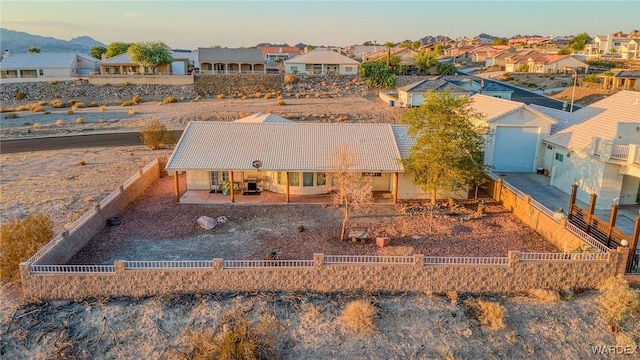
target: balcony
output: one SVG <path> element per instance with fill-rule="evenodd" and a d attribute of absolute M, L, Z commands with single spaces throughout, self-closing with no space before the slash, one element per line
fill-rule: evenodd
<path fill-rule="evenodd" d="M 640 144 L 618 145 L 609 140 L 603 140 L 599 138 L 594 138 L 591 147 L 591 155 L 599 157 L 601 161 L 622 164 L 640 166 Z"/>

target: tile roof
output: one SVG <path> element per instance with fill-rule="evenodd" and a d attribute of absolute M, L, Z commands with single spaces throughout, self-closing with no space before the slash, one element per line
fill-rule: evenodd
<path fill-rule="evenodd" d="M 614 77 L 623 78 L 627 78 L 640 79 L 640 70 L 624 70 L 617 72 L 614 76 Z"/>
<path fill-rule="evenodd" d="M 260 112 L 234 121 L 234 122 L 257 123 L 295 123 L 292 121 L 284 118 L 274 114 L 268 113 L 264 113 Z"/>
<path fill-rule="evenodd" d="M 331 50 L 312 50 L 310 52 L 296 56 L 284 61 L 285 64 L 335 64 L 356 65 L 361 64 L 357 61 Z"/>
<path fill-rule="evenodd" d="M 635 123 L 640 124 L 640 94 L 637 92 L 624 90 L 592 104 L 586 107 L 596 114 L 587 119 L 581 121 L 570 119 L 573 124 L 547 137 L 545 141 L 573 150 L 583 150 L 587 148 L 591 145 L 593 137 L 599 137 L 605 140 L 613 140 L 617 134 L 618 123 Z M 578 112 L 574 112 L 574 116 L 579 113 L 584 110 Z M 579 114 L 579 116 L 584 116 L 587 114 Z"/>
<path fill-rule="evenodd" d="M 296 55 L 301 53 L 302 51 L 296 47 L 271 46 L 262 46 L 257 48 L 262 52 L 263 56 L 267 56 L 269 54 L 283 54 Z"/>
<path fill-rule="evenodd" d="M 423 80 L 398 88 L 399 91 L 410 92 L 419 92 L 417 93 L 427 92 L 431 90 L 443 91 L 460 92 L 468 93 L 470 91 L 463 88 L 453 83 L 440 78 L 432 78 Z"/>
<path fill-rule="evenodd" d="M 551 134 L 554 134 L 568 127 L 584 121 L 592 117 L 597 114 L 600 110 L 590 107 L 584 107 L 576 110 L 572 113 L 558 109 L 547 107 L 535 104 L 529 104 L 528 106 L 541 113 L 556 120 L 556 123 L 551 125 Z"/>
<path fill-rule="evenodd" d="M 336 149 L 349 144 L 357 153 L 357 164 L 351 169 L 355 171 L 402 172 L 404 167 L 398 162 L 400 155 L 391 124 L 300 123 L 213 122 L 195 121 L 188 124 L 167 165 L 167 169 L 174 171 L 197 170 L 254 170 L 251 164 L 255 160 L 262 160 L 263 170 L 280 171 L 321 171 L 330 170 Z"/>
<path fill-rule="evenodd" d="M 77 55 L 88 60 L 93 58 L 87 56 L 69 52 L 62 52 L 50 53 L 46 52 L 44 53 L 12 53 L 0 63 L 0 68 L 7 70 L 10 69 L 35 69 L 58 68 L 70 68 Z M 98 62 L 97 58 L 92 61 Z"/>
<path fill-rule="evenodd" d="M 487 122 L 490 122 L 519 109 L 524 109 L 525 104 L 513 101 L 480 94 L 476 94 L 470 97 L 472 101 L 471 105 L 474 110 L 484 115 Z"/>
<path fill-rule="evenodd" d="M 198 48 L 198 56 L 199 62 L 210 62 L 214 61 L 219 62 L 253 62 L 262 63 L 264 60 L 262 53 L 259 49 L 254 48 L 244 49 L 212 48 Z"/>

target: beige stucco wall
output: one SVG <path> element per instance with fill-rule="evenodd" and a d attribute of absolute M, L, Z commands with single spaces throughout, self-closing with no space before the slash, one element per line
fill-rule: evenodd
<path fill-rule="evenodd" d="M 196 190 L 211 189 L 211 173 L 208 171 L 187 171 L 186 174 L 187 190 Z"/>
<path fill-rule="evenodd" d="M 419 185 L 414 184 L 409 174 L 404 173 L 400 173 L 398 177 L 398 199 L 406 200 L 415 199 L 431 199 L 431 194 L 423 191 Z M 457 199 L 467 199 L 468 195 L 469 194 L 465 191 L 455 193 L 443 192 L 437 192 L 437 199 L 446 199 L 450 198 Z"/>
<path fill-rule="evenodd" d="M 414 255 L 413 264 L 407 265 L 364 264 L 360 265 L 324 264 L 323 254 L 314 254 L 314 267 L 292 268 L 266 268 L 222 269 L 222 259 L 212 260 L 212 268 L 195 269 L 126 270 L 125 263 L 115 263 L 116 272 L 109 274 L 32 274 L 25 264 L 20 265 L 25 298 L 30 299 L 43 299 L 132 296 L 138 297 L 172 293 L 198 292 L 295 291 L 329 292 L 344 291 L 428 291 L 440 293 L 450 291 L 484 293 L 511 293 L 536 288 L 559 290 L 576 287 L 592 288 L 619 271 L 623 256 L 615 252 L 610 254 L 608 260 L 592 261 L 521 261 L 519 252 L 509 252 L 509 265 L 484 266 L 452 265 L 425 266 L 423 255 Z"/>

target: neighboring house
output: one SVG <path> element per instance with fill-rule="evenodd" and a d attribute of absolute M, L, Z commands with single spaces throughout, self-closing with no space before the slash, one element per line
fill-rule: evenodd
<path fill-rule="evenodd" d="M 640 70 L 620 70 L 615 73 L 611 79 L 611 86 L 613 90 L 620 89 L 626 89 L 640 91 Z M 609 82 L 609 78 L 605 78 L 606 86 Z"/>
<path fill-rule="evenodd" d="M 526 36 L 521 36 L 517 37 L 514 37 L 508 40 L 508 45 L 510 46 L 523 47 L 529 47 L 533 45 L 549 39 L 549 37 L 542 37 L 534 36 L 530 37 Z"/>
<path fill-rule="evenodd" d="M 573 36 L 568 36 L 566 37 L 553 37 L 548 38 L 536 43 L 531 46 L 532 48 L 544 53 L 557 53 L 559 50 L 567 48 L 572 40 L 573 40 Z"/>
<path fill-rule="evenodd" d="M 400 48 L 392 49 L 390 54 L 391 58 L 396 57 L 398 58 L 398 65 L 404 68 L 405 72 L 410 74 L 414 74 L 418 72 L 418 67 L 416 61 L 417 52 L 411 49 L 402 47 Z M 389 54 L 386 50 L 382 50 L 368 55 L 365 58 L 367 62 L 386 62 L 387 58 Z"/>
<path fill-rule="evenodd" d="M 586 45 L 583 51 L 587 57 L 594 57 L 598 58 L 603 57 L 612 57 L 617 56 L 626 59 L 633 59 L 638 57 L 638 43 L 640 43 L 640 36 L 637 34 L 632 34 L 626 35 L 620 32 L 604 35 L 596 35 L 589 44 Z"/>
<path fill-rule="evenodd" d="M 355 60 L 340 54 L 332 50 L 324 49 L 319 50 L 313 50 L 307 53 L 299 55 L 284 61 L 286 73 L 317 74 L 331 74 L 354 75 L 358 75 L 359 62 Z"/>
<path fill-rule="evenodd" d="M 262 74 L 266 73 L 266 69 L 265 62 L 262 51 L 256 48 L 242 49 L 214 48 L 198 48 L 198 60 L 200 64 L 200 73 L 233 74 Z"/>
<path fill-rule="evenodd" d="M 367 55 L 377 51 L 384 47 L 379 45 L 354 45 L 344 48 L 348 56 L 353 58 L 359 61 L 363 60 Z"/>
<path fill-rule="evenodd" d="M 250 180 L 258 183 L 258 190 L 288 195 L 313 195 L 326 194 L 334 190 L 329 174 L 334 169 L 336 152 L 340 147 L 349 146 L 357 154 L 357 160 L 350 170 L 372 176 L 372 190 L 391 194 L 393 199 L 430 198 L 420 187 L 414 184 L 399 160 L 407 156 L 414 140 L 407 135 L 408 126 L 385 124 L 307 123 L 294 123 L 271 114 L 256 114 L 247 119 L 241 119 L 235 122 L 189 122 L 166 167 L 168 171 L 186 171 L 187 191 L 217 191 L 222 182 L 232 182 L 240 194 L 246 190 L 246 183 Z M 242 146 L 238 146 L 238 139 L 244 139 Z M 445 198 L 449 194 L 440 194 L 439 198 Z"/>
<path fill-rule="evenodd" d="M 7 52 L 3 54 L 3 59 L 0 63 L 0 73 L 2 79 L 22 79 L 29 80 L 40 79 L 44 80 L 59 79 L 71 79 L 89 75 L 99 70 L 98 60 L 87 55 L 63 52 L 57 53 L 19 53 L 15 54 Z"/>
<path fill-rule="evenodd" d="M 506 172 L 536 172 L 538 168 L 542 166 L 544 150 L 541 141 L 550 134 L 552 125 L 557 121 L 526 104 L 479 94 L 471 96 L 472 101 L 471 106 L 473 110 L 485 116 L 482 124 L 488 126 L 490 130 L 486 137 L 484 152 L 484 163 L 489 166 L 490 170 L 495 173 Z"/>
<path fill-rule="evenodd" d="M 450 76 L 439 76 L 426 79 L 398 88 L 398 105 L 402 107 L 412 107 L 419 106 L 423 103 L 425 94 L 429 91 L 448 91 L 452 94 L 462 96 L 470 96 L 479 93 L 489 96 L 510 100 L 513 90 L 493 82 L 484 82 L 483 80 L 462 75 L 452 75 Z"/>
<path fill-rule="evenodd" d="M 100 70 L 101 75 L 137 75 L 152 74 L 154 69 L 142 65 L 131 60 L 130 54 L 127 52 L 104 60 L 99 62 Z M 154 74 L 161 75 L 184 75 L 188 73 L 189 59 L 187 53 L 171 51 L 171 54 L 173 59 L 170 64 L 162 64 L 157 67 Z"/>
<path fill-rule="evenodd" d="M 534 107 L 559 120 L 552 130 L 552 134 L 544 139 L 544 153 L 543 167 L 550 170 L 550 184 L 567 193 L 571 193 L 571 187 L 574 183 L 579 184 L 578 199 L 589 204 L 589 194 L 596 194 L 599 200 L 596 204 L 596 209 L 606 209 L 615 201 L 622 205 L 637 204 L 640 200 L 640 93 L 624 90 L 572 113 L 538 107 Z"/>
<path fill-rule="evenodd" d="M 589 66 L 569 55 L 560 55 L 544 54 L 536 52 L 530 52 L 527 57 L 515 56 L 505 59 L 505 71 L 510 72 L 548 73 L 557 73 L 564 72 L 568 68 L 574 69 L 579 72 L 586 72 Z"/>
<path fill-rule="evenodd" d="M 261 46 L 257 47 L 262 53 L 265 61 L 270 62 L 281 62 L 294 56 L 301 54 L 302 52 L 299 48 L 295 47 L 285 46 Z"/>

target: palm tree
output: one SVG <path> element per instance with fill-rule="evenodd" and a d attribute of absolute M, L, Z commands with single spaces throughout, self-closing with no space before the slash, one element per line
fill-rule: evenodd
<path fill-rule="evenodd" d="M 610 51 L 612 60 L 614 58 L 615 54 L 618 51 L 614 48 L 611 48 Z"/>
<path fill-rule="evenodd" d="M 391 66 L 390 65 L 391 50 L 394 46 L 394 44 L 392 42 L 388 41 L 383 45 L 386 47 L 388 52 L 387 57 L 387 67 Z"/>

